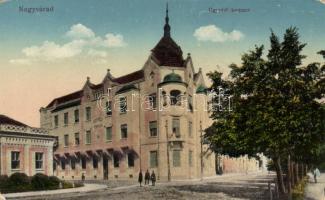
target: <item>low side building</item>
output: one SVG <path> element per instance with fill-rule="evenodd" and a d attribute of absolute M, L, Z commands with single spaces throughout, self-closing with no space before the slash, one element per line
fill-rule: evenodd
<path fill-rule="evenodd" d="M 19 172 L 27 174 L 28 176 L 32 176 L 37 173 L 42 173 L 48 175 L 53 175 L 53 147 L 56 141 L 56 137 L 49 135 L 47 130 L 39 128 L 33 128 L 15 120 L 4 115 L 0 115 L 0 174 L 9 176 L 15 172 Z"/>

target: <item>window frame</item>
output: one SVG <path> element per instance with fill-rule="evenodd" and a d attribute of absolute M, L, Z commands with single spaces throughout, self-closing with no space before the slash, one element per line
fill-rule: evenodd
<path fill-rule="evenodd" d="M 158 151 L 156 150 L 152 151 L 150 151 L 149 154 L 149 160 L 150 168 L 157 168 L 159 163 L 158 162 Z M 153 160 L 153 155 L 155 155 L 154 158 Z"/>
<path fill-rule="evenodd" d="M 44 164 L 44 153 L 42 152 L 35 152 L 35 169 L 38 170 L 42 170 L 44 167 L 43 162 Z"/>
<path fill-rule="evenodd" d="M 181 167 L 181 150 L 173 150 L 173 167 Z"/>
<path fill-rule="evenodd" d="M 80 117 L 79 114 L 79 109 L 75 109 L 74 112 L 74 121 L 75 123 L 79 123 L 80 119 L 78 118 Z"/>
<path fill-rule="evenodd" d="M 19 170 L 20 168 L 20 151 L 11 151 L 11 169 L 14 170 Z"/>
<path fill-rule="evenodd" d="M 105 134 L 105 138 L 106 142 L 111 142 L 112 140 L 112 126 L 108 126 L 110 127 L 106 127 Z M 110 134 L 107 133 L 109 133 L 108 130 L 110 130 Z M 110 137 L 107 136 L 110 135 Z"/>
<path fill-rule="evenodd" d="M 64 147 L 68 147 L 69 145 L 69 134 L 64 134 L 64 143 L 63 141 Z"/>
<path fill-rule="evenodd" d="M 87 130 L 85 134 L 85 143 L 86 145 L 90 145 L 92 141 L 92 139 L 91 130 Z"/>
<path fill-rule="evenodd" d="M 127 124 L 121 124 L 120 128 L 120 132 L 121 134 L 120 135 L 121 139 L 127 139 L 128 137 L 128 128 Z M 126 130 L 126 132 L 122 131 L 125 130 Z"/>
<path fill-rule="evenodd" d="M 149 121 L 149 136 L 152 137 L 157 137 L 158 135 L 157 121 Z M 155 134 L 151 134 L 154 133 L 151 131 L 155 130 Z M 155 127 L 152 127 L 152 124 L 155 124 Z"/>

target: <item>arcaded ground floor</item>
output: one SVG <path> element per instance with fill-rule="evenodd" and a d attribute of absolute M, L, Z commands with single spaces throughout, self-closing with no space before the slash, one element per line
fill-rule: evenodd
<path fill-rule="evenodd" d="M 92 192 L 82 193 L 75 193 L 29 198 L 24 197 L 24 200 L 52 200 L 56 199 L 67 200 L 105 200 L 103 199 L 120 200 L 124 199 L 127 200 L 141 199 L 146 200 L 153 199 L 157 200 L 168 199 L 174 199 L 178 200 L 189 199 L 198 199 L 202 200 L 215 199 L 225 200 L 264 199 L 269 199 L 268 182 L 273 181 L 275 177 L 275 174 L 259 173 L 252 174 L 233 174 L 218 176 L 212 179 L 200 181 L 191 181 L 163 182 L 158 182 L 156 186 L 148 186 L 140 187 L 136 182 L 126 181 L 114 181 L 100 182 L 109 185 L 107 189 Z"/>

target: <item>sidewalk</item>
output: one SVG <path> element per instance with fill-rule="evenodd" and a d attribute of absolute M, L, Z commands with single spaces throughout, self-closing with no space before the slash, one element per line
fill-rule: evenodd
<path fill-rule="evenodd" d="M 3 197 L 4 195 L 6 199 L 13 199 L 25 197 L 31 197 L 38 196 L 36 197 L 45 196 L 58 194 L 71 193 L 84 193 L 99 190 L 108 188 L 107 187 L 106 185 L 94 184 L 85 184 L 85 186 L 83 187 L 75 188 L 63 189 L 55 190 L 39 191 L 27 192 L 15 193 L 3 194 Z"/>
<path fill-rule="evenodd" d="M 309 181 L 306 188 L 305 189 L 305 195 L 304 199 L 307 200 L 325 200 L 324 192 L 325 186 L 325 175 L 323 172 L 319 178 L 317 183 L 314 183 L 314 179 L 312 177 Z"/>

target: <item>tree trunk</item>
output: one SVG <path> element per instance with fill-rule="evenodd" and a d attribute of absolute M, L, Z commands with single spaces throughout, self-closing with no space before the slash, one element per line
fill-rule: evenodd
<path fill-rule="evenodd" d="M 296 183 L 300 182 L 299 171 L 299 164 L 297 163 L 295 163 L 295 181 Z"/>
<path fill-rule="evenodd" d="M 292 177 L 291 172 L 291 159 L 289 154 L 288 156 L 287 171 L 287 184 L 288 192 L 289 196 L 291 196 L 292 188 L 291 182 L 292 180 L 291 175 Z"/>
<path fill-rule="evenodd" d="M 290 167 L 291 171 L 290 174 L 291 172 L 291 184 L 292 188 L 294 188 L 295 182 L 294 175 L 295 177 L 294 170 L 294 161 L 293 163 L 291 159 L 291 166 L 290 164 L 291 168 Z"/>
<path fill-rule="evenodd" d="M 280 157 L 276 157 L 278 158 L 273 158 L 273 161 L 275 168 L 277 176 L 278 186 L 280 190 L 280 191 L 283 195 L 285 192 L 285 187 L 283 179 L 283 172 L 282 170 Z"/>

